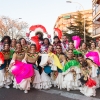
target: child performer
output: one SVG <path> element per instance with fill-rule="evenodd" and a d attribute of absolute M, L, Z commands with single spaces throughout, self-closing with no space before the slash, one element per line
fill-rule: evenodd
<path fill-rule="evenodd" d="M 17 64 L 15 63 L 19 61 L 20 62 L 24 59 L 25 55 L 25 52 L 23 52 L 22 47 L 20 43 L 17 43 L 16 46 L 16 50 L 14 54 L 13 55 L 9 68 L 12 70 L 14 67 L 14 65 Z M 30 78 L 24 79 L 19 83 L 18 84 L 15 78 L 14 79 L 14 83 L 13 88 L 17 88 L 16 89 L 18 88 L 25 91 L 24 92 L 24 93 L 28 93 L 28 90 L 30 90 L 30 83 L 31 79 Z"/>

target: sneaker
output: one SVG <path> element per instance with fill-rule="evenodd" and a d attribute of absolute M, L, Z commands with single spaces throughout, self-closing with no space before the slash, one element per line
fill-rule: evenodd
<path fill-rule="evenodd" d="M 28 93 L 27 89 L 26 91 L 25 89 L 24 93 Z"/>
<path fill-rule="evenodd" d="M 8 89 L 11 87 L 9 86 L 3 86 Z"/>

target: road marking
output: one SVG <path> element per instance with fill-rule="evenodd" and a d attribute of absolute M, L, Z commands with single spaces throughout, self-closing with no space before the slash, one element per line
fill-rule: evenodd
<path fill-rule="evenodd" d="M 39 90 L 41 91 L 52 94 L 57 94 L 61 96 L 66 97 L 71 99 L 82 100 L 100 100 L 99 98 L 89 97 L 88 97 L 78 94 L 71 93 L 58 90 L 51 89 L 49 90 Z"/>

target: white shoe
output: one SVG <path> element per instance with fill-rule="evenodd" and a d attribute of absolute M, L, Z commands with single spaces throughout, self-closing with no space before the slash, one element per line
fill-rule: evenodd
<path fill-rule="evenodd" d="M 13 85 L 13 88 L 15 88 L 17 87 Z"/>
<path fill-rule="evenodd" d="M 25 89 L 24 93 L 28 93 L 27 89 L 26 91 Z"/>
<path fill-rule="evenodd" d="M 8 89 L 11 87 L 9 86 L 3 86 Z"/>

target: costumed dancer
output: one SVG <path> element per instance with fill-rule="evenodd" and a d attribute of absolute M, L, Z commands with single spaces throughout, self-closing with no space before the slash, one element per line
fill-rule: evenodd
<path fill-rule="evenodd" d="M 41 32 L 36 32 L 36 34 L 39 38 L 39 40 L 40 46 L 43 42 L 43 33 Z"/>
<path fill-rule="evenodd" d="M 5 43 L 4 46 L 4 48 L 1 53 L 3 54 L 4 58 L 4 64 L 3 62 L 0 66 L 0 89 L 1 87 L 10 88 L 10 86 L 9 86 L 12 82 L 11 76 L 8 70 L 8 69 L 10 62 L 10 45 L 7 43 Z M 0 59 L 1 59 L 1 58 L 0 57 Z"/>
<path fill-rule="evenodd" d="M 80 47 L 79 50 L 84 56 L 88 51 L 89 51 L 87 47 L 87 44 L 83 42 Z"/>
<path fill-rule="evenodd" d="M 92 70 L 91 74 L 91 78 L 95 80 L 96 82 L 96 88 L 99 88 L 100 86 L 99 85 L 98 72 L 98 67 L 92 60 L 87 58 L 86 60 L 88 64 L 91 68 Z"/>
<path fill-rule="evenodd" d="M 80 83 L 78 79 L 80 78 L 80 65 L 78 61 L 74 59 L 73 58 L 73 50 L 68 50 L 68 56 L 67 54 L 68 58 L 68 61 L 63 68 L 63 72 L 62 75 L 64 75 L 63 88 L 67 88 L 67 91 L 79 89 L 79 87 Z"/>
<path fill-rule="evenodd" d="M 53 77 L 54 86 L 56 86 L 61 89 L 62 89 L 62 85 L 63 79 L 62 70 L 58 68 L 57 69 L 56 73 L 55 71 L 54 74 L 54 79 Z M 62 65 L 62 68 L 64 66 L 66 59 L 65 55 L 66 54 L 62 53 L 62 46 L 61 45 L 57 45 L 56 48 L 55 53 L 59 60 Z"/>
<path fill-rule="evenodd" d="M 42 43 L 40 51 L 43 52 L 47 52 L 48 48 L 50 44 L 50 42 L 48 38 L 44 38 L 43 41 L 43 43 Z"/>
<path fill-rule="evenodd" d="M 53 45 L 54 51 L 56 51 L 56 46 L 59 45 L 61 46 L 61 42 L 58 36 L 54 36 L 54 40 Z"/>
<path fill-rule="evenodd" d="M 50 89 L 52 85 L 52 84 L 50 76 L 51 72 L 52 72 L 50 64 L 49 55 L 47 55 L 53 51 L 53 47 L 54 46 L 50 45 L 49 46 L 46 54 L 46 51 L 45 54 L 41 53 L 41 61 L 39 65 L 41 66 L 43 70 L 41 74 L 41 85 L 42 89 Z M 44 58 L 45 58 L 45 59 L 44 60 Z"/>
<path fill-rule="evenodd" d="M 13 57 L 10 64 L 10 67 L 11 73 L 17 63 L 19 63 L 19 66 L 16 67 L 21 67 L 20 64 L 23 59 L 24 59 L 25 55 L 25 53 L 22 49 L 22 47 L 20 43 L 17 43 L 16 46 L 16 50 L 14 54 L 13 53 Z M 19 84 L 16 80 L 16 77 L 14 77 L 13 89 L 14 88 L 18 89 L 18 88 L 25 91 L 24 92 L 24 93 L 28 93 L 28 90 L 30 90 L 30 86 L 31 78 L 29 78 L 23 79 Z M 20 73 L 19 72 L 19 74 L 20 74 Z"/>
<path fill-rule="evenodd" d="M 37 62 L 39 55 L 39 54 L 40 53 L 36 52 L 36 45 L 35 44 L 31 44 L 30 47 L 30 51 L 26 53 L 25 57 L 23 61 L 29 64 L 32 64 L 33 68 L 35 72 L 35 75 L 33 75 L 32 80 L 33 87 L 37 89 L 41 89 L 41 79 L 38 67 L 37 66 Z"/>
<path fill-rule="evenodd" d="M 28 47 L 27 42 L 23 37 L 22 39 L 21 37 L 20 42 L 22 46 L 22 50 L 25 52 L 28 52 L 29 48 Z"/>
<path fill-rule="evenodd" d="M 9 36 L 4 36 L 1 41 L 0 46 L 0 51 L 3 50 L 3 47 L 5 43 L 8 43 L 10 45 L 11 44 L 11 40 Z"/>
<path fill-rule="evenodd" d="M 57 88 L 62 89 L 63 87 L 63 78 L 62 71 L 63 73 L 62 69 L 59 69 L 58 67 L 58 74 L 56 75 L 55 84 L 59 87 Z M 59 57 L 60 63 L 62 64 L 62 68 L 66 63 L 66 61 L 67 59 L 64 53 L 60 53 Z"/>
<path fill-rule="evenodd" d="M 11 41 L 10 50 L 15 51 L 16 49 L 16 39 L 12 39 Z"/>
<path fill-rule="evenodd" d="M 68 50 L 68 40 L 66 35 L 63 35 L 62 38 L 62 44 L 61 42 L 63 52 L 66 53 L 66 50 Z"/>
<path fill-rule="evenodd" d="M 93 62 L 91 59 L 87 58 L 85 59 L 83 55 L 81 54 L 79 54 L 78 57 L 78 59 L 80 63 L 81 64 L 85 62 L 87 62 L 89 66 L 89 68 L 90 66 L 92 70 L 91 75 L 91 76 L 96 82 L 96 88 L 99 88 L 99 84 L 98 73 L 98 67 L 95 61 Z M 89 52 L 84 56 L 88 57 L 92 57 L 93 59 L 93 54 L 95 56 L 94 54 L 96 54 L 98 53 L 96 52 Z M 96 55 L 96 58 L 93 60 L 96 60 L 97 62 L 98 56 Z M 94 62 L 95 62 L 95 63 L 94 64 Z"/>
<path fill-rule="evenodd" d="M 96 81 L 94 81 L 91 77 L 92 70 L 91 67 L 89 67 L 87 62 L 85 62 L 82 64 L 81 73 L 81 78 L 79 79 L 81 83 L 82 87 L 80 87 L 80 92 L 84 94 L 85 95 L 90 97 L 91 96 L 96 96 L 96 89 L 95 91 L 96 87 Z"/>
<path fill-rule="evenodd" d="M 56 78 L 58 79 L 60 77 L 57 78 L 57 76 L 61 76 L 59 75 L 61 74 L 58 75 L 58 72 L 62 72 L 63 67 L 62 64 L 61 64 L 59 59 L 58 56 L 53 53 L 48 53 L 48 57 L 49 65 L 51 68 L 52 72 L 51 75 L 52 83 L 55 87 L 56 85 L 60 88 L 63 87 L 58 85 L 59 84 L 56 80 Z M 61 47 L 61 46 L 60 45 L 60 47 Z M 61 78 L 61 80 L 62 80 L 62 79 Z M 60 84 L 60 85 L 61 85 L 62 84 Z"/>

